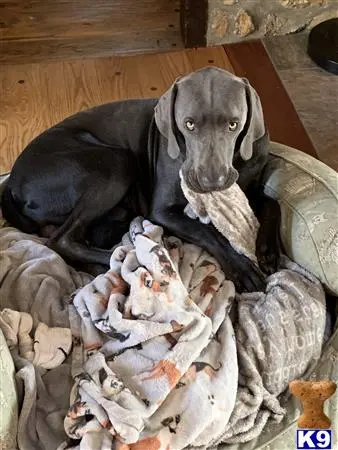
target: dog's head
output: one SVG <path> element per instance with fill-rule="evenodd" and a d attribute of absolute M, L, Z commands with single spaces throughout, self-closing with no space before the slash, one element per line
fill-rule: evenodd
<path fill-rule="evenodd" d="M 235 152 L 239 152 L 242 159 L 247 160 L 252 157 L 253 147 L 253 142 L 265 134 L 265 128 L 262 109 L 258 95 L 246 79 L 240 78 L 224 70 L 213 67 L 207 67 L 177 80 L 161 98 L 155 108 L 155 119 L 158 129 L 168 140 L 168 154 L 173 159 L 178 158 L 184 146 L 185 152 L 185 160 L 182 167 L 183 176 L 189 188 L 197 192 L 207 192 L 226 189 L 232 185 L 238 179 L 238 173 L 233 166 L 233 160 Z"/>

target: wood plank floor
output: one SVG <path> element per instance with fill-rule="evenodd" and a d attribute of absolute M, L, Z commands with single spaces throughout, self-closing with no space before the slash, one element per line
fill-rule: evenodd
<path fill-rule="evenodd" d="M 180 4 L 178 0 L 84 0 L 10 0 L 0 0 L 0 64 L 27 63 L 57 59 L 102 57 L 120 54 L 154 51 L 169 50 L 173 48 L 184 48 L 180 30 Z"/>
<path fill-rule="evenodd" d="M 76 112 L 98 104 L 121 99 L 155 97 L 160 96 L 177 77 L 207 65 L 214 65 L 248 77 L 258 91 L 262 99 L 266 119 L 272 139 L 291 145 L 297 144 L 304 151 L 314 154 L 314 150 L 285 90 L 273 71 L 272 65 L 260 43 L 241 46 L 221 47 L 125 57 L 113 57 L 97 59 L 54 61 L 35 64 L 0 65 L 0 91 L 2 95 L 0 102 L 0 174 L 9 171 L 18 155 L 31 140 L 45 129 Z M 273 107 L 278 104 L 278 108 Z"/>

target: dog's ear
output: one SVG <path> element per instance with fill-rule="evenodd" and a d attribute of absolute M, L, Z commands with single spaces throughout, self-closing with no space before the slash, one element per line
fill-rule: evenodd
<path fill-rule="evenodd" d="M 241 156 L 243 160 L 249 160 L 252 156 L 253 146 L 253 142 L 262 137 L 265 133 L 265 126 L 262 107 L 258 94 L 253 87 L 252 87 L 247 79 L 243 78 L 243 82 L 245 83 L 245 87 L 247 106 L 247 116 L 245 125 L 239 136 L 240 142 L 239 148 Z"/>
<path fill-rule="evenodd" d="M 177 130 L 176 122 L 175 117 L 175 105 L 177 93 L 177 81 L 180 79 L 176 79 L 174 83 L 160 98 L 155 108 L 155 121 L 158 128 L 160 132 L 163 136 L 167 138 L 168 142 L 168 152 L 169 156 L 173 159 L 177 159 L 180 153 L 179 145 L 176 138 Z"/>

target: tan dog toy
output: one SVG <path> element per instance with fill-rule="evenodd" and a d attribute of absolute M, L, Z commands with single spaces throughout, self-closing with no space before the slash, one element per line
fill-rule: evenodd
<path fill-rule="evenodd" d="M 289 388 L 292 394 L 299 398 L 303 406 L 303 413 L 298 420 L 297 424 L 299 428 L 322 429 L 326 429 L 331 426 L 331 422 L 324 412 L 324 402 L 334 394 L 337 386 L 335 382 L 329 380 L 317 381 L 295 380 L 289 383 Z"/>

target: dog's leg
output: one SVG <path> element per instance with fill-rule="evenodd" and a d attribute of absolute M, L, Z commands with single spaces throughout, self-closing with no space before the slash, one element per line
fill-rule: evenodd
<path fill-rule="evenodd" d="M 178 237 L 201 247 L 215 257 L 221 266 L 227 278 L 233 281 L 238 292 L 248 291 L 246 292 L 263 291 L 265 288 L 265 277 L 259 268 L 249 259 L 243 255 L 238 254 L 231 246 L 228 240 L 219 233 L 212 224 L 207 225 L 199 223 L 199 221 L 191 219 L 175 208 L 167 208 L 169 209 L 158 211 L 153 213 L 153 219 L 162 226 Z"/>
<path fill-rule="evenodd" d="M 58 230 L 55 235 L 51 236 L 47 244 L 51 248 L 65 258 L 71 261 L 76 261 L 86 263 L 109 265 L 111 255 L 111 251 L 95 248 L 90 248 L 85 244 L 80 242 L 83 238 L 83 227 L 87 227 L 90 221 L 84 220 L 84 214 L 82 214 L 75 216 L 75 210 L 62 226 L 62 235 Z"/>
<path fill-rule="evenodd" d="M 75 261 L 83 263 L 109 265 L 112 252 L 108 250 L 90 247 L 85 244 L 85 235 L 87 228 L 93 220 L 104 214 L 114 207 L 123 197 L 126 193 L 128 189 L 128 184 L 120 184 L 114 183 L 113 186 L 100 186 L 96 185 L 94 189 L 89 189 L 83 194 L 68 218 L 64 223 L 49 240 L 48 245 L 62 256 L 71 261 Z"/>
<path fill-rule="evenodd" d="M 263 272 L 269 275 L 276 272 L 278 270 L 282 245 L 280 239 L 281 212 L 279 203 L 275 200 L 267 197 L 261 191 L 256 197 L 254 210 L 260 225 L 257 238 L 256 247 L 256 253 L 259 265 Z"/>

